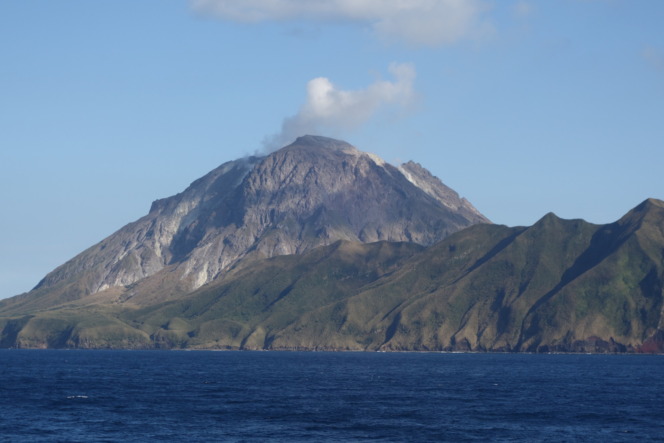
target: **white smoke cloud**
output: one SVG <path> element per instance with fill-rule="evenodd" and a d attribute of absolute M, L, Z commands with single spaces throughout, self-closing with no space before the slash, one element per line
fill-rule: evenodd
<path fill-rule="evenodd" d="M 279 148 L 292 142 L 299 136 L 307 134 L 319 134 L 336 135 L 340 132 L 355 129 L 369 120 L 378 110 L 390 105 L 394 105 L 402 108 L 407 106 L 413 102 L 416 95 L 414 91 L 413 84 L 415 77 L 415 68 L 410 64 L 391 63 L 388 69 L 395 81 L 379 80 L 362 90 L 342 90 L 335 86 L 328 78 L 320 77 L 310 80 L 307 85 L 307 94 L 306 101 L 296 115 L 286 118 L 282 124 L 281 132 L 265 139 L 264 143 L 265 149 L 269 151 Z"/>
<path fill-rule="evenodd" d="M 368 25 L 376 35 L 389 41 L 403 41 L 409 44 L 434 46 L 453 43 L 463 38 L 477 36 L 487 31 L 488 25 L 482 21 L 481 14 L 488 9 L 485 0 L 189 0 L 195 11 L 211 14 L 226 20 L 248 23 L 271 21 L 308 20 L 329 22 L 340 21 Z"/>

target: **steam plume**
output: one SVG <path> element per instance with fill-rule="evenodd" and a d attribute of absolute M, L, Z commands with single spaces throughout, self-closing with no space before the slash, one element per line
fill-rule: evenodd
<path fill-rule="evenodd" d="M 299 136 L 306 134 L 325 134 L 332 135 L 354 129 L 365 123 L 380 109 L 390 105 L 405 107 L 414 100 L 415 95 L 413 87 L 413 82 L 415 78 L 415 70 L 412 65 L 392 63 L 389 67 L 389 72 L 394 76 L 394 81 L 380 80 L 361 90 L 343 90 L 334 85 L 328 78 L 322 77 L 314 78 L 308 82 L 306 102 L 302 106 L 296 115 L 284 119 L 281 130 L 278 134 L 266 138 L 264 142 L 265 149 L 269 151 L 279 148 L 291 142 Z"/>

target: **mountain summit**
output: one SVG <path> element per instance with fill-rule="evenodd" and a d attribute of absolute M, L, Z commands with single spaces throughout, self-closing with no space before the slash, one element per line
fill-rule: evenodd
<path fill-rule="evenodd" d="M 32 292 L 42 294 L 51 302 L 73 300 L 113 288 L 123 288 L 140 283 L 162 294 L 186 293 L 214 280 L 240 261 L 301 253 L 339 240 L 358 241 L 364 243 L 382 240 L 430 245 L 472 224 L 489 222 L 472 205 L 418 164 L 411 162 L 395 167 L 372 154 L 363 152 L 345 142 L 323 137 L 307 135 L 299 138 L 292 144 L 263 157 L 253 156 L 225 163 L 194 182 L 180 194 L 154 202 L 146 216 L 126 226 L 48 274 Z"/>
<path fill-rule="evenodd" d="M 529 228 L 489 224 L 473 207 L 419 165 L 411 162 L 395 167 L 342 141 L 306 135 L 285 148 L 263 157 L 250 157 L 223 164 L 177 195 L 154 202 L 150 212 L 48 274 L 33 291 L 0 302 L 0 347 L 37 348 L 388 350 L 540 352 L 664 352 L 664 201 L 648 199 L 613 223 L 598 226 L 579 219 L 565 220 L 550 212 Z"/>

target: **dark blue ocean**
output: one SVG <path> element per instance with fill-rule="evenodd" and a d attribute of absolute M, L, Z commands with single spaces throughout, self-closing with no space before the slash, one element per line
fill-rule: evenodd
<path fill-rule="evenodd" d="M 555 441 L 664 441 L 664 356 L 393 353 L 109 351 L 48 351 L 0 350 L 0 437 L 1 441 L 126 442 L 165 441 L 286 441 Z"/>

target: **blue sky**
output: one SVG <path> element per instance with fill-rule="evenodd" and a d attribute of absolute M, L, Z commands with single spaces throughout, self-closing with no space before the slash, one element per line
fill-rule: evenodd
<path fill-rule="evenodd" d="M 394 164 L 412 159 L 422 164 L 497 224 L 530 225 L 550 210 L 563 218 L 582 218 L 595 223 L 610 223 L 648 197 L 664 198 L 664 2 L 657 0 L 559 0 L 555 1 L 441 0 L 384 1 L 210 0 L 74 0 L 62 1 L 8 0 L 0 3 L 0 191 L 4 209 L 0 222 L 0 299 L 31 289 L 47 272 L 126 224 L 146 214 L 153 200 L 173 195 L 220 163 L 267 149 L 303 131 L 341 138 Z"/>

